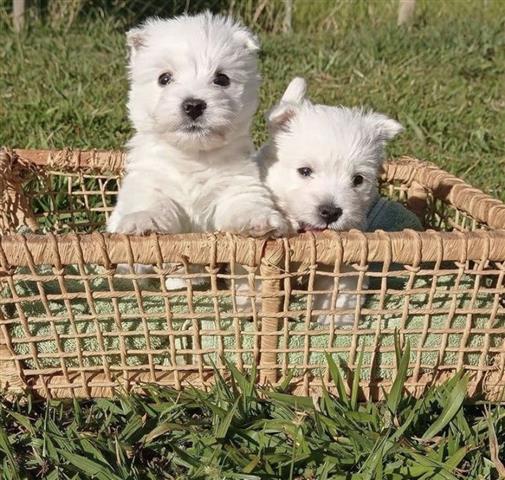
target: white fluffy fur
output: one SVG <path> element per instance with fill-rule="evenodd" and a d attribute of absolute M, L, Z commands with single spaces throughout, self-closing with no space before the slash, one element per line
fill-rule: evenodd
<path fill-rule="evenodd" d="M 275 208 L 271 195 L 260 180 L 257 164 L 252 160 L 253 148 L 249 131 L 252 117 L 256 109 L 260 78 L 257 68 L 258 41 L 247 29 L 228 18 L 213 15 L 207 12 L 196 16 L 183 16 L 168 20 L 152 19 L 128 33 L 130 85 L 128 108 L 135 133 L 129 145 L 126 173 L 116 206 L 108 222 L 108 231 L 131 234 L 140 234 L 150 231 L 170 233 L 225 231 L 255 236 L 284 234 L 288 228 L 284 219 Z M 184 113 L 182 104 L 188 97 L 206 101 L 207 107 L 202 115 L 194 120 Z M 231 78 L 228 87 L 213 84 L 218 71 Z M 171 82 L 163 86 L 157 82 L 162 73 L 172 74 Z"/>
<path fill-rule="evenodd" d="M 362 229 L 365 225 L 367 212 L 378 194 L 377 177 L 383 162 L 385 143 L 402 131 L 402 126 L 397 122 L 381 114 L 359 108 L 334 107 L 314 104 L 305 98 L 306 83 L 302 78 L 295 78 L 290 84 L 279 104 L 274 107 L 267 117 L 271 132 L 271 141 L 260 150 L 258 157 L 266 183 L 273 193 L 278 205 L 284 213 L 294 231 L 300 231 L 329 229 L 336 230 Z M 341 277 L 335 309 L 354 309 L 356 305 L 356 295 L 341 292 L 356 290 L 356 277 Z M 342 210 L 340 217 L 329 224 L 322 219 L 319 210 L 322 205 L 329 205 Z M 313 310 L 332 308 L 331 294 L 315 296 Z M 334 282 L 332 277 L 318 276 L 314 290 L 331 291 Z M 352 322 L 354 314 L 336 315 L 336 322 L 342 324 Z M 311 168 L 311 176 L 301 176 L 299 168 Z M 353 180 L 357 174 L 363 177 L 363 183 L 354 187 Z M 327 322 L 330 318 L 324 317 L 320 321 Z"/>

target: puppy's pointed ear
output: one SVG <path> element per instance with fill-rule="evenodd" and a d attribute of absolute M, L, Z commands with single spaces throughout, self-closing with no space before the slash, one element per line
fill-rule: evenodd
<path fill-rule="evenodd" d="M 260 50 L 260 43 L 258 37 L 246 28 L 239 28 L 235 33 L 235 38 L 241 43 L 249 50 L 253 52 L 256 52 Z"/>
<path fill-rule="evenodd" d="M 284 128 L 289 121 L 289 120 L 295 116 L 299 107 L 305 100 L 306 88 L 306 82 L 302 77 L 296 77 L 291 81 L 283 95 L 279 104 L 278 104 L 267 114 L 267 121 L 270 128 L 274 131 Z"/>
<path fill-rule="evenodd" d="M 404 130 L 403 126 L 395 120 L 392 119 L 382 114 L 373 112 L 373 113 L 368 114 L 368 119 L 374 131 L 377 136 L 378 141 L 385 143 L 392 139 Z"/>
<path fill-rule="evenodd" d="M 289 84 L 284 93 L 281 99 L 281 103 L 286 102 L 297 104 L 301 104 L 305 98 L 307 86 L 305 79 L 299 77 L 295 77 Z"/>
<path fill-rule="evenodd" d="M 138 53 L 139 49 L 146 45 L 146 35 L 144 27 L 138 27 L 132 29 L 128 31 L 126 35 L 127 39 L 127 44 L 129 51 L 129 57 L 132 61 L 137 53 Z"/>

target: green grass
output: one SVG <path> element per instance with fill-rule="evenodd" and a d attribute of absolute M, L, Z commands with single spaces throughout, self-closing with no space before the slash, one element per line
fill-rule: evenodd
<path fill-rule="evenodd" d="M 340 396 L 330 395 L 326 390 L 318 401 L 308 397 L 292 397 L 281 388 L 257 390 L 254 379 L 242 375 L 230 364 L 231 380 L 218 379 L 214 388 L 208 393 L 190 389 L 180 392 L 168 389 L 150 388 L 148 396 L 131 395 L 113 400 L 32 402 L 4 402 L 0 414 L 0 467 L 3 480 L 44 478 L 49 480 L 90 478 L 102 480 L 172 479 L 313 480 L 373 480 L 420 479 L 425 480 L 498 479 L 498 469 L 505 470 L 498 457 L 505 439 L 505 410 L 499 406 L 489 410 L 482 406 L 464 405 L 467 378 L 457 375 L 443 385 L 429 389 L 419 401 L 401 389 L 407 373 L 408 346 L 399 362 L 399 373 L 390 395 L 384 403 L 358 403 L 358 382 L 350 380 L 347 392 L 341 370 L 329 359 L 330 372 Z"/>
<path fill-rule="evenodd" d="M 349 105 L 367 105 L 400 119 L 407 131 L 391 146 L 392 155 L 407 154 L 435 162 L 488 192 L 505 200 L 505 88 L 505 19 L 502 0 L 421 2 L 415 25 L 410 30 L 395 27 L 395 1 L 386 0 L 369 3 L 353 0 L 335 2 L 295 0 L 294 34 L 261 33 L 263 45 L 261 64 L 264 79 L 260 109 L 255 123 L 254 138 L 258 144 L 266 138 L 262 115 L 279 97 L 293 75 L 307 76 L 311 98 L 321 102 Z M 10 29 L 5 8 L 0 16 L 0 144 L 16 147 L 45 147 L 116 148 L 122 147 L 130 134 L 124 103 L 127 91 L 125 68 L 124 30 L 138 19 L 131 9 L 108 10 L 96 7 L 86 11 L 68 28 L 57 28 L 44 18 L 34 18 L 22 35 L 16 36 Z M 268 4 L 252 27 L 277 32 L 281 9 L 277 0 Z M 177 2 L 164 10 L 155 2 L 140 10 L 144 14 L 180 11 L 187 2 Z M 247 20 L 253 17 L 259 2 L 236 2 L 235 10 Z M 230 2 L 190 2 L 195 10 L 203 5 L 219 6 Z"/>

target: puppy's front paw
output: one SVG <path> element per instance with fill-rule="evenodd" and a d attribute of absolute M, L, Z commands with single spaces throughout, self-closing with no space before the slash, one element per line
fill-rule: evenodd
<path fill-rule="evenodd" d="M 168 291 L 180 290 L 186 288 L 187 284 L 186 285 L 186 280 L 181 278 L 166 278 L 165 281 L 165 286 Z"/>
<path fill-rule="evenodd" d="M 354 315 L 350 314 L 338 315 L 338 314 L 334 316 L 334 325 L 338 327 L 352 327 L 354 323 Z M 325 326 L 331 326 L 332 315 L 320 315 L 316 318 L 319 324 Z"/>
<path fill-rule="evenodd" d="M 242 234 L 253 237 L 272 237 L 276 238 L 286 236 L 289 232 L 289 225 L 283 215 L 273 210 L 265 214 L 259 214 L 257 217 L 253 218 L 245 225 L 241 231 Z"/>
<path fill-rule="evenodd" d="M 333 316 L 330 314 L 322 314 L 317 317 L 317 321 L 322 325 L 327 326 L 331 324 L 332 317 L 334 317 L 334 325 L 338 327 L 350 327 L 354 325 L 355 317 L 354 313 L 349 312 L 349 310 L 354 310 L 358 301 L 358 295 L 343 293 L 338 295 L 335 304 L 335 308 L 337 311 L 342 310 L 347 310 L 348 313 L 343 313 L 341 314 L 337 313 Z M 322 310 L 329 307 L 329 298 L 325 298 L 320 306 Z M 360 306 L 363 306 L 366 297 L 361 296 L 360 301 Z M 356 289 L 356 286 L 347 285 L 348 288 Z"/>
<path fill-rule="evenodd" d="M 170 233 L 170 228 L 165 219 L 157 217 L 151 213 L 153 212 L 142 211 L 131 213 L 126 215 L 120 219 L 115 229 L 116 233 L 140 235 L 153 232 L 160 233 Z"/>
<path fill-rule="evenodd" d="M 184 275 L 184 269 L 183 265 L 177 264 L 165 264 L 164 266 L 169 269 L 170 276 L 165 279 L 165 286 L 167 290 L 171 291 L 185 289 L 188 287 L 188 279 L 193 287 L 200 287 L 206 284 L 206 279 L 202 276 L 196 276 L 189 279 L 187 278 L 177 276 L 177 274 Z M 189 268 L 189 273 L 204 273 L 204 268 L 200 266 L 190 265 Z"/>
<path fill-rule="evenodd" d="M 165 279 L 165 285 L 167 290 L 171 291 L 185 289 L 187 288 L 187 280 L 183 278 L 172 277 Z M 193 287 L 200 287 L 206 284 L 205 279 L 195 278 L 190 280 Z"/>

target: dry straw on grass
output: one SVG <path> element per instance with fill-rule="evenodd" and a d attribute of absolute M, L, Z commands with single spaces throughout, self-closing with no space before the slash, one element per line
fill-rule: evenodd
<path fill-rule="evenodd" d="M 325 354 L 330 353 L 344 368 L 353 371 L 362 350 L 361 391 L 364 397 L 378 398 L 390 388 L 399 364 L 395 354 L 395 333 L 411 346 L 406 388 L 417 395 L 460 369 L 470 373 L 469 395 L 500 399 L 505 381 L 505 282 L 505 205 L 430 164 L 406 157 L 387 164 L 381 180 L 382 192 L 406 205 L 420 217 L 428 231 L 320 233 L 267 241 L 220 234 L 156 235 L 137 237 L 104 234 L 101 230 L 114 202 L 125 156 L 119 152 L 40 151 L 20 150 L 0 153 L 0 227 L 3 232 L 0 242 L 0 385 L 14 391 L 31 389 L 47 397 L 88 396 L 110 396 L 116 388 L 130 390 L 145 381 L 179 388 L 189 385 L 205 388 L 212 383 L 214 366 L 226 376 L 226 362 L 232 362 L 242 371 L 257 367 L 259 382 L 277 384 L 290 375 L 294 391 L 306 394 L 320 393 L 322 382 L 328 379 Z M 363 306 L 347 313 L 354 315 L 353 327 L 322 326 L 314 320 L 322 313 L 311 308 L 315 295 L 338 295 L 339 279 L 346 274 L 358 277 L 357 294 L 364 298 Z M 196 290 L 189 281 L 184 291 L 166 291 L 163 279 L 172 274 L 166 264 L 181 263 L 187 279 L 204 276 L 207 287 Z M 237 308 L 234 291 L 236 279 L 245 277 L 249 282 L 250 306 L 244 311 Z M 334 288 L 328 292 L 314 291 L 314 279 L 321 275 L 334 277 Z M 140 275 L 133 271 L 134 263 L 153 264 L 155 273 Z M 130 273 L 121 275 L 115 270 L 118 263 L 131 265 Z M 306 289 L 294 282 L 299 276 L 306 278 Z M 301 273 L 292 266 L 302 261 L 305 269 Z M 193 273 L 191 265 L 203 266 L 202 273 Z M 27 226 L 38 234 L 22 233 Z"/>

